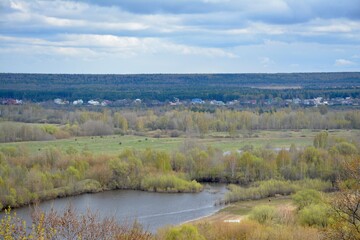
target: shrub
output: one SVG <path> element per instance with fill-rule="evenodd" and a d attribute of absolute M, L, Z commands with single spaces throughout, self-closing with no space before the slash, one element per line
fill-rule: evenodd
<path fill-rule="evenodd" d="M 113 134 L 113 130 L 108 124 L 101 121 L 89 120 L 82 125 L 81 126 L 81 130 L 84 136 L 94 136 L 109 135 Z"/>
<path fill-rule="evenodd" d="M 262 224 L 269 222 L 270 222 L 276 218 L 276 211 L 275 207 L 271 206 L 263 205 L 258 206 L 254 207 L 250 213 L 249 219 L 255 220 Z"/>
<path fill-rule="evenodd" d="M 312 204 L 316 204 L 321 203 L 322 198 L 321 193 L 313 189 L 306 189 L 299 191 L 291 197 L 300 210 Z"/>
<path fill-rule="evenodd" d="M 356 146 L 350 143 L 346 142 L 343 142 L 339 143 L 332 148 L 333 153 L 334 151 L 339 153 L 343 155 L 349 155 L 356 154 L 357 152 Z"/>
<path fill-rule="evenodd" d="M 0 239 L 86 239 L 88 240 L 109 239 L 146 240 L 151 238 L 151 234 L 143 230 L 143 229 L 138 223 L 128 224 L 118 224 L 115 219 L 110 217 L 100 218 L 99 214 L 95 214 L 89 211 L 82 215 L 76 213 L 74 209 L 69 206 L 61 215 L 56 210 L 50 210 L 47 214 L 36 208 L 32 216 L 33 226 L 32 230 L 27 230 L 27 223 L 20 218 L 16 217 L 16 214 L 10 214 L 10 210 L 7 210 L 5 215 L 0 221 Z"/>
<path fill-rule="evenodd" d="M 45 132 L 49 134 L 53 135 L 59 130 L 56 126 L 52 125 L 51 125 L 46 124 L 42 126 L 41 129 Z"/>
<path fill-rule="evenodd" d="M 170 137 L 175 138 L 180 136 L 181 134 L 181 132 L 176 130 L 174 130 L 170 132 Z"/>
<path fill-rule="evenodd" d="M 318 180 L 307 180 L 293 181 L 271 180 L 266 181 L 257 182 L 257 186 L 254 186 L 246 188 L 231 184 L 229 187 L 230 191 L 225 196 L 225 202 L 228 203 L 239 201 L 260 199 L 268 197 L 272 197 L 277 194 L 288 195 L 296 192 L 305 188 L 309 188 L 324 191 L 331 189 L 331 183 Z"/>
<path fill-rule="evenodd" d="M 174 175 L 156 175 L 154 176 L 148 176 L 143 179 L 141 183 L 141 189 L 146 191 L 163 192 L 198 192 L 202 189 L 202 185 L 194 180 L 192 181 L 188 181 L 180 178 Z"/>
<path fill-rule="evenodd" d="M 325 227 L 328 225 L 329 219 L 329 213 L 330 211 L 328 206 L 324 204 L 312 204 L 305 207 L 301 210 L 298 212 L 299 221 L 302 225 L 313 226 Z"/>
<path fill-rule="evenodd" d="M 262 225 L 256 221 L 245 219 L 238 224 L 231 224 L 218 222 L 214 223 L 203 223 L 196 225 L 200 234 L 209 240 L 223 240 L 227 239 L 238 240 L 270 240 L 274 239 L 279 240 L 304 240 L 302 239 L 311 240 L 315 240 L 323 239 L 320 231 L 314 228 L 290 225 L 289 226 L 279 225 L 273 225 L 270 227 L 266 225 Z"/>
<path fill-rule="evenodd" d="M 195 240 L 205 240 L 205 238 L 201 235 L 199 233 L 197 228 L 191 225 L 181 225 L 183 226 L 176 227 L 172 227 L 168 229 L 158 237 L 161 239 L 170 240 L 190 240 L 188 239 Z"/>

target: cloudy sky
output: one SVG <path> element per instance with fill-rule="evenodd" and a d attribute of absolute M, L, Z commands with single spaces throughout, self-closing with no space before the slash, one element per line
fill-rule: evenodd
<path fill-rule="evenodd" d="M 356 71 L 360 71 L 360 0 L 176 0 L 14 0 L 0 0 L 0 72 L 78 73 L 213 73 L 290 72 Z"/>

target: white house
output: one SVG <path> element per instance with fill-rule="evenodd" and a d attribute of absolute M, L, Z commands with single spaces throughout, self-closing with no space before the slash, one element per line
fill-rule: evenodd
<path fill-rule="evenodd" d="M 88 104 L 95 106 L 96 106 L 100 105 L 99 101 L 91 100 L 90 101 L 89 99 Z"/>
<path fill-rule="evenodd" d="M 83 104 L 83 100 L 82 99 L 78 99 L 78 100 L 73 101 L 73 105 L 82 105 Z"/>

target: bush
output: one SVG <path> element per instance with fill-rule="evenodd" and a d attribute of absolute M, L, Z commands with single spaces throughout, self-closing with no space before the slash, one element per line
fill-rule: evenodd
<path fill-rule="evenodd" d="M 330 182 L 326 182 L 319 180 L 307 180 L 293 181 L 271 180 L 266 181 L 257 182 L 257 186 L 254 186 L 246 188 L 231 184 L 229 187 L 230 191 L 225 196 L 225 202 L 228 203 L 239 201 L 250 200 L 255 200 L 264 198 L 269 197 L 273 197 L 277 194 L 288 195 L 294 193 L 303 189 L 308 188 L 324 191 L 328 190 L 332 187 Z"/>
<path fill-rule="evenodd" d="M 148 176 L 143 179 L 141 183 L 141 189 L 146 191 L 163 192 L 198 192 L 202 190 L 202 185 L 194 180 L 192 181 L 188 181 L 180 178 L 174 175 L 159 175 L 161 176 L 155 175 L 157 176 Z"/>
<path fill-rule="evenodd" d="M 175 138 L 180 136 L 181 134 L 181 132 L 176 130 L 174 130 L 170 132 L 170 137 Z"/>
<path fill-rule="evenodd" d="M 188 239 L 195 240 L 205 240 L 205 238 L 201 235 L 199 233 L 197 228 L 191 225 L 181 225 L 183 226 L 176 227 L 172 227 L 168 229 L 165 230 L 164 233 L 158 235 L 161 235 L 158 237 L 159 239 L 172 240 L 190 240 Z"/>
<path fill-rule="evenodd" d="M 61 214 L 54 210 L 50 210 L 47 214 L 36 208 L 32 216 L 33 228 L 29 227 L 23 219 L 17 217 L 8 210 L 6 211 L 4 216 L 0 220 L 0 239 L 86 239 L 90 240 L 105 239 L 149 240 L 152 239 L 151 234 L 147 232 L 136 222 L 132 225 L 126 224 L 118 224 L 113 217 L 107 217 L 103 218 L 98 214 L 93 213 L 89 210 L 84 214 L 77 214 L 73 208 L 69 207 Z"/>
<path fill-rule="evenodd" d="M 325 227 L 328 225 L 329 219 L 329 213 L 330 211 L 328 206 L 324 204 L 312 204 L 305 207 L 301 210 L 298 212 L 299 221 L 302 225 L 311 226 Z"/>
<path fill-rule="evenodd" d="M 102 189 L 101 185 L 98 181 L 91 179 L 86 179 L 81 181 L 80 181 L 75 184 L 75 192 L 82 193 L 91 193 L 100 192 Z"/>
<path fill-rule="evenodd" d="M 300 210 L 312 204 L 317 204 L 322 202 L 322 198 L 321 193 L 313 189 L 306 189 L 304 190 L 298 191 L 297 193 L 292 196 L 292 198 L 293 200 Z"/>
<path fill-rule="evenodd" d="M 271 206 L 263 205 L 258 206 L 254 207 L 250 213 L 249 219 L 255 220 L 262 224 L 269 222 L 270 222 L 276 218 L 276 211 L 275 207 Z"/>
<path fill-rule="evenodd" d="M 280 240 L 301 240 L 305 239 L 308 240 L 317 239 L 315 240 L 323 239 L 321 234 L 318 230 L 314 228 L 290 225 L 289 226 L 279 225 L 273 225 L 270 227 L 266 225 L 262 225 L 256 221 L 245 219 L 238 224 L 231 224 L 218 222 L 212 223 L 203 223 L 196 225 L 200 234 L 209 240 L 217 240 L 221 239 L 223 240 L 227 239 L 238 240 Z"/>
<path fill-rule="evenodd" d="M 341 142 L 336 145 L 331 149 L 333 152 L 337 152 L 343 155 L 352 155 L 357 153 L 357 150 L 355 145 L 347 142 Z"/>
<path fill-rule="evenodd" d="M 81 130 L 83 135 L 88 136 L 94 136 L 109 135 L 113 134 L 113 130 L 108 124 L 101 121 L 89 120 L 82 124 L 81 126 Z"/>

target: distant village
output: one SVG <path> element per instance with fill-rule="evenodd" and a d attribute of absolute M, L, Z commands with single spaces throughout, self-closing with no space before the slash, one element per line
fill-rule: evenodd
<path fill-rule="evenodd" d="M 186 106 L 197 105 L 224 107 L 276 107 L 298 106 L 307 107 L 323 105 L 332 106 L 359 106 L 360 102 L 360 98 L 353 98 L 349 97 L 343 98 L 335 98 L 327 99 L 320 97 L 310 99 L 302 99 L 298 98 L 290 99 L 285 99 L 277 98 L 261 100 L 252 99 L 246 100 L 234 100 L 226 102 L 215 100 L 204 100 L 199 98 L 195 98 L 190 100 L 182 100 L 175 98 L 171 101 L 167 101 L 163 102 L 156 100 L 124 99 L 112 101 L 104 99 L 101 100 L 97 99 L 92 99 L 85 101 L 82 99 L 78 99 L 71 101 L 59 98 L 49 101 L 36 103 L 45 106 L 59 106 L 63 105 L 80 106 L 116 107 L 146 106 L 150 107 L 159 106 L 164 106 L 168 105 L 173 106 L 178 106 L 182 105 Z M 20 105 L 34 103 L 30 101 L 26 101 L 19 99 L 0 99 L 0 105 Z"/>

